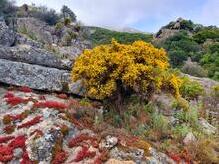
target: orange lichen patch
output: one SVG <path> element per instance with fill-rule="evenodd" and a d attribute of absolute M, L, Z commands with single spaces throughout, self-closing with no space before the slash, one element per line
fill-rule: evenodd
<path fill-rule="evenodd" d="M 66 136 L 67 135 L 69 131 L 69 127 L 68 126 L 63 124 L 63 125 L 60 126 L 61 134 L 62 132 L 63 136 Z"/>
<path fill-rule="evenodd" d="M 29 115 L 30 111 L 28 110 L 26 110 L 20 114 L 14 115 L 5 115 L 3 118 L 3 123 L 5 124 L 9 124 L 13 121 L 20 120 L 20 121 L 24 119 Z"/>
<path fill-rule="evenodd" d="M 14 132 L 15 128 L 15 126 L 13 125 L 9 125 L 5 127 L 3 128 L 5 129 L 3 129 L 6 134 L 10 134 Z"/>
<path fill-rule="evenodd" d="M 61 99 L 67 99 L 68 98 L 67 94 L 61 93 L 63 94 L 58 94 L 57 97 Z"/>
<path fill-rule="evenodd" d="M 6 143 L 11 140 L 15 138 L 14 136 L 7 136 L 3 137 L 0 137 L 0 145 L 2 143 Z"/>
<path fill-rule="evenodd" d="M 76 156 L 76 158 L 72 161 L 75 162 L 79 162 L 87 158 L 91 158 L 95 157 L 96 153 L 97 152 L 92 151 L 94 152 L 89 151 L 89 148 L 85 146 L 83 146 L 81 150 L 81 152 L 80 150 Z"/>
<path fill-rule="evenodd" d="M 145 150 L 144 151 L 144 154 L 147 155 L 149 155 L 149 149 L 151 146 L 149 143 L 143 140 L 137 140 L 137 142 L 133 142 L 131 145 L 134 147 L 141 149 Z"/>
<path fill-rule="evenodd" d="M 12 119 L 10 115 L 5 115 L 3 118 L 3 123 L 6 125 L 11 123 L 12 121 Z"/>
<path fill-rule="evenodd" d="M 32 88 L 31 90 L 30 88 L 26 86 L 21 86 L 23 87 L 19 87 L 18 90 L 22 92 L 28 93 L 32 92 Z"/>
<path fill-rule="evenodd" d="M 18 126 L 18 130 L 20 128 L 27 128 L 36 124 L 40 122 L 42 117 L 43 116 L 36 116 L 36 117 L 29 121 L 27 121 L 27 122 L 22 124 Z"/>

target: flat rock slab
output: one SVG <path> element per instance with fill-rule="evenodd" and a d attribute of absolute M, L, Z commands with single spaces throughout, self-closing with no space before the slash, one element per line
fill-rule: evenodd
<path fill-rule="evenodd" d="M 54 54 L 46 51 L 42 49 L 33 47 L 26 45 L 20 45 L 22 46 L 10 47 L 0 47 L 0 58 L 3 59 L 19 62 L 23 62 L 26 63 L 39 65 L 49 67 L 67 70 L 71 70 L 72 66 L 72 62 L 70 60 L 66 59 L 65 60 L 58 57 Z"/>
<path fill-rule="evenodd" d="M 83 90 L 80 84 L 80 82 L 72 83 L 71 80 L 70 76 L 70 72 L 65 70 L 61 70 L 54 68 L 50 68 L 37 65 L 35 65 L 24 63 L 11 61 L 3 59 L 0 59 L 0 82 L 12 85 L 21 86 L 25 86 L 29 87 L 33 89 L 49 91 L 54 91 L 70 93 L 80 95 L 82 95 L 82 90 Z"/>

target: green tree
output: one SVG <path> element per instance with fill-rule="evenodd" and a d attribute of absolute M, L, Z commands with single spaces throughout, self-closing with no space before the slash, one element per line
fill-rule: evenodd
<path fill-rule="evenodd" d="M 64 19 L 69 18 L 70 18 L 72 22 L 75 22 L 76 20 L 76 15 L 75 14 L 68 6 L 64 5 L 63 6 L 61 10 L 62 14 L 64 18 Z"/>

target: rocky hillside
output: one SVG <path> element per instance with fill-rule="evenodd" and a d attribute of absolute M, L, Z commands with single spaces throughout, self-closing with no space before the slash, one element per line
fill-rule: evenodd
<path fill-rule="evenodd" d="M 197 26 L 190 22 L 180 19 L 167 25 L 160 30 L 152 41 L 152 35 L 146 34 L 134 34 L 111 31 L 106 29 L 80 26 L 75 20 L 63 19 L 56 13 L 34 6 L 23 6 L 16 10 L 18 16 L 15 21 L 0 21 L 0 145 L 0 163 L 18 164 L 47 163 L 59 164 L 64 163 L 90 163 L 98 164 L 105 163 L 109 164 L 132 163 L 147 163 L 151 164 L 158 163 L 166 164 L 189 163 L 219 163 L 218 143 L 219 123 L 219 83 L 206 77 L 196 77 L 173 70 L 181 79 L 182 84 L 179 89 L 181 98 L 177 98 L 164 91 L 155 93 L 148 102 L 140 103 L 138 94 L 133 94 L 125 102 L 123 114 L 117 112 L 110 103 L 85 97 L 86 91 L 81 81 L 71 82 L 71 71 L 77 57 L 86 49 L 98 44 L 109 43 L 112 37 L 124 43 L 129 43 L 140 39 L 165 48 L 169 52 L 171 65 L 184 62 L 184 58 L 177 58 L 177 54 L 188 52 L 191 58 L 187 63 L 189 66 L 186 70 L 192 71 L 200 62 L 193 63 L 194 57 L 202 54 L 197 53 L 203 51 L 209 40 L 209 34 L 206 38 L 201 37 L 206 31 L 217 32 L 214 27 L 210 28 Z M 205 53 L 217 55 L 218 38 L 215 32 L 211 39 L 211 46 L 207 46 Z M 214 69 L 212 77 L 217 76 L 217 58 L 213 66 L 208 63 L 212 61 L 204 54 L 205 64 L 201 65 Z M 180 53 L 172 53 L 180 49 Z M 58 21 L 51 19 L 57 17 Z M 51 18 L 47 21 L 43 18 Z M 68 8 L 63 8 L 69 12 Z M 201 73 L 200 69 L 196 72 Z"/>

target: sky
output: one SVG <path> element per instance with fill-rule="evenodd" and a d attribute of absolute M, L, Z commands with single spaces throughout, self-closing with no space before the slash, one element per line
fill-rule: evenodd
<path fill-rule="evenodd" d="M 179 16 L 185 19 L 189 19 L 196 23 L 206 25 L 214 25 L 219 26 L 219 0 L 16 0 L 17 5 L 21 5 L 25 3 L 29 4 L 33 3 L 37 5 L 44 5 L 50 8 L 60 11 L 61 5 L 67 5 L 77 15 L 77 19 L 81 21 L 86 25 L 100 26 L 119 27 L 129 27 L 137 29 L 146 32 L 157 32 L 160 28 L 160 27 L 165 25 L 172 21 L 176 20 Z"/>

